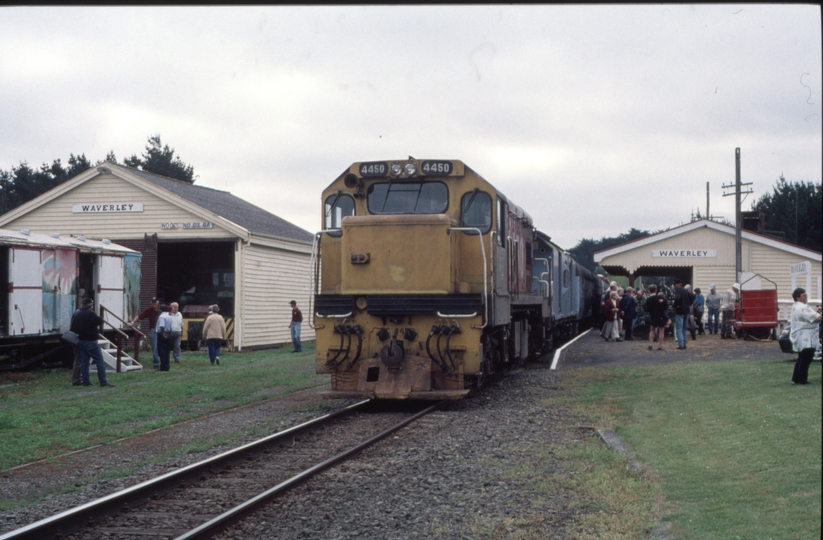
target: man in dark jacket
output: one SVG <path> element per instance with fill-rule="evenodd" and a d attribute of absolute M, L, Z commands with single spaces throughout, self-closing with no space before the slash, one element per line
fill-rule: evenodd
<path fill-rule="evenodd" d="M 98 341 L 99 337 L 99 326 L 103 324 L 103 320 L 93 311 L 94 304 L 92 298 L 84 298 L 82 302 L 82 308 L 75 313 L 70 330 L 78 334 L 79 341 L 77 345 L 81 355 L 81 366 L 82 386 L 91 386 L 89 374 L 90 359 L 93 359 L 97 367 L 97 376 L 101 387 L 114 387 L 111 383 L 107 382 L 105 364 Z"/>
<path fill-rule="evenodd" d="M 636 315 L 636 301 L 634 297 L 634 289 L 631 287 L 627 287 L 622 298 L 621 298 L 619 306 L 623 321 L 623 327 L 625 331 L 625 340 L 633 340 L 632 329 L 634 319 Z"/>

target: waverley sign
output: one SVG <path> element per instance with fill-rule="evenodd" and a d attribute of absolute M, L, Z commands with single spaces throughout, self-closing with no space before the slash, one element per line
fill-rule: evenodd
<path fill-rule="evenodd" d="M 717 258 L 717 250 L 693 249 L 688 249 L 686 250 L 652 250 L 652 257 L 667 258 Z"/>
<path fill-rule="evenodd" d="M 143 212 L 143 203 L 131 202 L 133 203 L 115 203 L 103 204 L 99 203 L 83 204 L 74 204 L 72 207 L 72 213 L 112 213 L 135 212 Z"/>

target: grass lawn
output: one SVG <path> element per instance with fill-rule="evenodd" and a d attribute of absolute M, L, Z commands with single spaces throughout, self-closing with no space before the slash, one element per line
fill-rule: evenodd
<path fill-rule="evenodd" d="M 172 363 L 170 372 L 155 372 L 151 367 L 150 353 L 144 353 L 144 372 L 107 375 L 116 388 L 99 388 L 94 367 L 90 373 L 91 387 L 71 387 L 71 372 L 67 368 L 0 375 L 0 470 L 71 451 L 168 426 L 187 420 L 284 395 L 299 390 L 328 383 L 328 375 L 315 375 L 314 343 L 304 343 L 304 354 L 291 354 L 291 347 L 237 354 L 221 353 L 221 366 L 211 366 L 206 353 L 184 352 L 181 364 Z"/>
<path fill-rule="evenodd" d="M 666 501 L 658 511 L 660 520 L 672 523 L 668 537 L 690 539 L 821 539 L 821 364 L 814 362 L 810 371 L 810 386 L 789 385 L 793 364 L 784 360 L 751 361 L 684 363 L 636 367 L 570 369 L 561 373 L 573 407 L 593 420 L 597 427 L 613 429 L 637 452 L 637 460 L 649 468 L 653 488 L 661 488 Z M 657 495 L 656 489 L 649 489 L 649 498 Z"/>

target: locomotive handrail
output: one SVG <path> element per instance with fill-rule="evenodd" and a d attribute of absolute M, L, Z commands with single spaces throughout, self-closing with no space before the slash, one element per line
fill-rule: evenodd
<path fill-rule="evenodd" d="M 319 285 L 319 270 L 317 267 L 318 262 L 317 258 L 318 254 L 317 249 L 320 238 L 324 231 L 318 231 L 314 236 L 310 261 L 310 273 L 309 277 L 310 281 L 310 287 L 309 308 L 308 312 L 312 315 L 308 322 L 311 329 L 316 329 L 313 323 L 314 315 L 313 307 L 315 295 L 318 293 Z"/>
<path fill-rule="evenodd" d="M 481 251 L 483 259 L 483 268 L 484 294 L 483 298 L 485 306 L 485 319 L 479 329 L 484 329 L 488 322 L 488 303 L 487 299 L 488 291 L 487 268 L 485 249 L 483 241 L 483 235 L 479 228 L 473 227 L 450 227 L 448 231 L 476 231 L 480 242 Z"/>

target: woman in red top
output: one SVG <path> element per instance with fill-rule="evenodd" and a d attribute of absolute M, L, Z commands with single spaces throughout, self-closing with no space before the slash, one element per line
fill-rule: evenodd
<path fill-rule="evenodd" d="M 605 303 L 604 307 L 604 311 L 606 319 L 606 329 L 603 331 L 606 337 L 606 341 L 622 341 L 619 336 L 619 328 L 617 322 L 617 314 L 619 311 L 619 297 L 617 291 L 612 291 Z"/>

